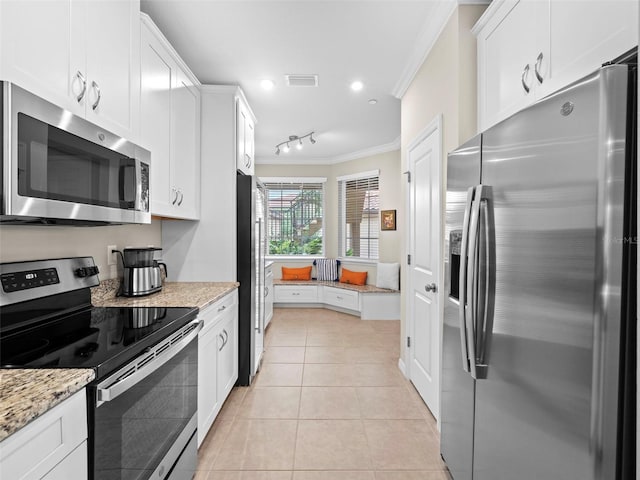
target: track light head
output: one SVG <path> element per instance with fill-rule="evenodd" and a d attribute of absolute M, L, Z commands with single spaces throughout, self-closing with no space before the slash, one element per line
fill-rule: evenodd
<path fill-rule="evenodd" d="M 280 148 L 278 147 L 276 147 L 276 155 L 280 155 Z"/>
<path fill-rule="evenodd" d="M 288 141 L 284 147 L 283 146 L 283 150 L 286 154 L 287 153 L 290 151 L 290 147 Z"/>
<path fill-rule="evenodd" d="M 296 146 L 296 147 L 298 150 L 302 150 L 303 146 L 302 142 L 302 138 L 301 140 L 300 138 Z"/>
<path fill-rule="evenodd" d="M 316 141 L 313 137 L 313 131 L 310 135 L 310 142 L 311 144 L 315 144 L 316 142 Z"/>

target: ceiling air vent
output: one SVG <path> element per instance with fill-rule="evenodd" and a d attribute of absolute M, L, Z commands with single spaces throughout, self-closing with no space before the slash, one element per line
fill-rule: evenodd
<path fill-rule="evenodd" d="M 286 80 L 288 86 L 293 87 L 318 87 L 318 75 L 314 74 L 290 74 L 285 76 Z"/>

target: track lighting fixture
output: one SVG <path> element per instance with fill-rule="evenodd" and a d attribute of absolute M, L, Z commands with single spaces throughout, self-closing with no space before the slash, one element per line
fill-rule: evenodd
<path fill-rule="evenodd" d="M 275 146 L 276 150 L 274 154 L 279 155 L 281 151 L 287 154 L 290 150 L 290 143 L 294 143 L 297 150 L 301 150 L 303 148 L 303 144 L 302 139 L 309 137 L 310 144 L 315 144 L 316 140 L 312 137 L 315 132 L 311 132 L 302 136 L 290 135 L 288 140 L 282 142 Z"/>

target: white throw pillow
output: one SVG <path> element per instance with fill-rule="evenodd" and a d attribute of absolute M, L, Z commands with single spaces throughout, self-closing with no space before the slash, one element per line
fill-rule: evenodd
<path fill-rule="evenodd" d="M 399 290 L 399 285 L 400 263 L 377 263 L 377 271 L 376 286 L 380 288 Z"/>

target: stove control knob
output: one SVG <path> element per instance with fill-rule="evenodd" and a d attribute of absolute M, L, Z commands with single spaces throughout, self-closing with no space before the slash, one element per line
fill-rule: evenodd
<path fill-rule="evenodd" d="M 100 272 L 97 266 L 90 266 L 88 267 L 82 267 L 75 270 L 74 272 L 76 276 L 82 278 L 90 276 L 96 275 Z"/>

